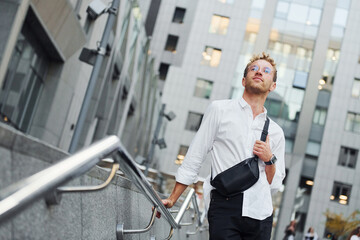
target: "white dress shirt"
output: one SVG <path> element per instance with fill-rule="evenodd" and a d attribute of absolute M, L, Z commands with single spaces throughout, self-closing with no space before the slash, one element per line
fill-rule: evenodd
<path fill-rule="evenodd" d="M 203 162 L 206 158 L 207 154 L 210 154 L 213 178 L 218 174 L 244 160 L 253 156 L 253 148 L 255 141 L 260 139 L 266 118 L 266 109 L 254 119 L 251 107 L 243 98 L 236 100 L 220 100 L 212 102 L 205 112 L 201 125 L 194 138 L 190 146 L 183 162 L 176 174 L 176 181 L 186 185 L 189 185 L 197 181 L 198 174 Z M 274 121 L 270 120 L 268 134 L 272 153 L 277 157 L 276 170 L 271 185 L 268 183 L 265 171 L 265 164 L 260 159 L 259 164 L 260 175 L 259 179 L 254 185 L 244 192 L 242 215 L 256 219 L 262 220 L 270 216 L 273 212 L 271 193 L 277 192 L 280 188 L 285 175 L 285 165 L 284 161 L 285 149 L 285 140 L 283 131 Z M 204 183 L 204 197 L 207 210 L 208 209 L 210 197 L 210 192 L 213 188 L 210 184 L 210 172 Z"/>

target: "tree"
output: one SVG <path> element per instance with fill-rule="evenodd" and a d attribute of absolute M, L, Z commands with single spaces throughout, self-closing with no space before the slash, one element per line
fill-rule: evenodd
<path fill-rule="evenodd" d="M 333 237 L 336 239 L 341 236 L 345 236 L 358 226 L 360 225 L 360 216 L 360 211 L 356 210 L 351 214 L 347 217 L 344 217 L 342 213 L 339 214 L 330 212 L 329 209 L 323 214 L 327 217 L 327 221 L 325 226 L 327 231 L 332 233 Z"/>

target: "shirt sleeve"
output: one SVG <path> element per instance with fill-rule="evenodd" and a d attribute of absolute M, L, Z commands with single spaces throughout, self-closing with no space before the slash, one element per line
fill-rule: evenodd
<path fill-rule="evenodd" d="M 189 185 L 197 181 L 199 172 L 203 162 L 206 158 L 206 156 L 212 148 L 218 128 L 219 118 L 219 108 L 215 101 L 210 104 L 205 113 L 202 120 L 200 127 L 191 143 L 186 155 L 182 164 L 179 168 L 176 175 L 176 181 L 186 185 Z"/>
<path fill-rule="evenodd" d="M 279 191 L 282 185 L 282 182 L 285 177 L 285 139 L 284 134 L 285 133 L 281 132 L 281 137 L 279 141 L 273 150 L 273 154 L 276 156 L 277 160 L 276 165 L 275 163 L 276 169 L 275 174 L 273 178 L 273 180 L 270 186 L 271 190 L 272 195 L 273 194 Z"/>

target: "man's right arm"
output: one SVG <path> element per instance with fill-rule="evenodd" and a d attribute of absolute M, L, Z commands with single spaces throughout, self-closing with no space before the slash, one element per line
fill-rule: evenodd
<path fill-rule="evenodd" d="M 164 205 L 168 208 L 171 208 L 176 202 L 181 195 L 186 189 L 189 186 L 184 184 L 177 182 L 176 183 L 171 194 L 167 199 L 163 199 L 162 201 Z"/>
<path fill-rule="evenodd" d="M 213 143 L 217 132 L 218 126 L 219 112 L 219 108 L 215 102 L 212 102 L 205 112 L 202 122 L 189 148 L 182 164 L 179 168 L 176 175 L 176 183 L 172 192 L 170 196 L 166 199 L 162 200 L 163 204 L 168 208 L 171 208 L 176 202 L 181 195 L 185 190 L 187 186 L 195 182 L 203 161 L 205 160 L 206 155 L 212 148 Z"/>

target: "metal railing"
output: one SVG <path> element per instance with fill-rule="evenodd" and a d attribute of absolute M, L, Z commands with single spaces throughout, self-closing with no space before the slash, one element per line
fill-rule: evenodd
<path fill-rule="evenodd" d="M 169 235 L 166 239 L 170 239 L 173 233 L 173 229 L 181 228 L 185 224 L 180 223 L 183 217 L 185 212 L 188 208 L 191 201 L 197 218 L 194 217 L 194 223 L 197 229 L 195 232 L 187 232 L 188 235 L 195 234 L 202 226 L 205 214 L 201 215 L 197 203 L 194 188 L 190 190 L 175 218 L 174 218 L 170 212 L 162 203 L 161 199 L 143 173 L 129 154 L 116 136 L 111 136 L 93 144 L 87 148 L 39 172 L 8 187 L 0 193 L 0 224 L 19 213 L 30 204 L 41 198 L 45 198 L 48 204 L 58 204 L 61 198 L 61 193 L 92 191 L 100 190 L 107 186 L 111 181 L 119 167 L 125 174 L 139 189 L 150 202 L 153 206 L 153 212 L 149 224 L 146 228 L 137 230 L 125 230 L 122 223 L 117 224 L 116 233 L 117 239 L 121 240 L 124 239 L 124 234 L 141 233 L 148 231 L 152 226 L 155 220 L 156 212 L 160 211 L 171 227 Z M 87 172 L 97 164 L 107 164 L 100 162 L 104 159 L 113 158 L 112 170 L 110 176 L 105 183 L 98 186 L 60 187 L 65 183 Z"/>

